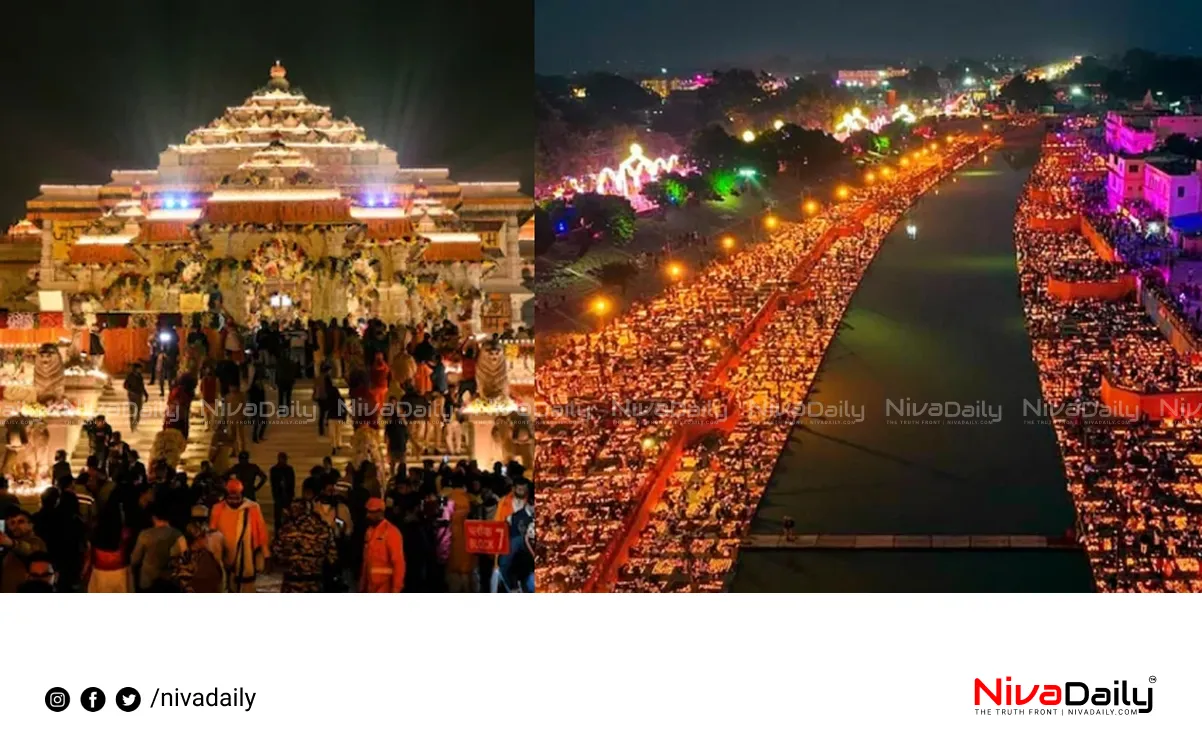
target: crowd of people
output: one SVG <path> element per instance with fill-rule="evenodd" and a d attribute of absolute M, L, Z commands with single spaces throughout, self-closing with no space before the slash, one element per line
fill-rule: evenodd
<path fill-rule="evenodd" d="M 1078 512 L 1076 532 L 1088 552 L 1097 588 L 1104 591 L 1200 591 L 1198 555 L 1202 545 L 1198 463 L 1202 461 L 1202 430 L 1195 419 L 1154 420 L 1138 411 L 1086 407 L 1101 402 L 1102 379 L 1139 392 L 1171 393 L 1197 387 L 1202 380 L 1202 368 L 1173 348 L 1137 301 L 1086 299 L 1068 302 L 1049 296 L 1045 289 L 1046 278 L 1063 269 L 1065 236 L 1026 228 L 1029 216 L 1042 208 L 1026 192 L 1019 203 L 1015 231 L 1025 313 L 1044 398 L 1051 406 L 1100 411 L 1095 419 L 1079 414 L 1055 416 L 1052 421 L 1063 456 L 1070 492 Z M 1055 171 L 1062 182 L 1081 190 L 1081 213 L 1103 234 L 1129 269 L 1154 269 L 1174 260 L 1173 247 L 1157 235 L 1139 234 L 1125 217 L 1107 216 L 1097 185 L 1073 178 L 1079 167 L 1060 147 L 1055 154 Z M 1098 156 L 1085 138 L 1072 138 L 1082 163 L 1092 164 Z M 1045 188 L 1050 167 L 1041 162 L 1039 188 Z"/>
<path fill-rule="evenodd" d="M 813 373 L 859 278 L 884 234 L 915 197 L 980 148 L 976 142 L 964 142 L 948 151 L 938 167 L 933 159 L 802 222 L 780 224 L 769 240 L 741 250 L 651 301 L 637 305 L 598 332 L 565 338 L 537 369 L 537 396 L 547 413 L 540 419 L 538 456 L 544 477 L 540 538 L 549 559 L 539 564 L 540 584 L 552 590 L 575 590 L 587 585 L 630 528 L 663 451 L 682 426 L 724 419 L 732 408 L 762 408 L 803 401 Z M 618 590 L 720 589 L 788 429 L 788 415 L 741 416 L 733 433 L 712 450 L 691 449 L 618 575 Z M 796 277 L 827 232 L 870 203 L 876 212 L 859 235 L 838 239 L 834 250 L 824 249 L 808 276 L 819 276 L 804 299 L 769 319 L 750 351 L 738 361 L 724 390 L 713 384 L 716 368 L 770 304 L 798 293 Z M 799 364 L 781 365 L 770 375 L 761 367 L 772 354 L 799 353 Z M 766 345 L 788 337 L 795 343 L 789 351 Z M 813 331 L 798 339 L 802 327 Z"/>
<path fill-rule="evenodd" d="M 783 306 L 763 328 L 729 374 L 725 386 L 732 396 L 731 407 L 738 415 L 728 435 L 704 437 L 686 450 L 626 560 L 619 568 L 615 590 L 642 592 L 712 592 L 726 589 L 741 540 L 746 536 L 777 459 L 786 445 L 823 358 L 860 281 L 888 233 L 917 196 L 962 161 L 955 152 L 944 166 L 901 186 L 880 193 L 859 232 L 836 239 L 811 268 L 802 285 L 784 298 Z M 777 239 L 790 239 L 787 228 Z"/>
<path fill-rule="evenodd" d="M 679 420 L 700 416 L 712 402 L 706 398 L 704 383 L 719 361 L 722 350 L 755 315 L 825 229 L 825 221 L 817 219 L 802 226 L 796 240 L 772 242 L 712 264 L 693 280 L 675 285 L 662 295 L 636 305 L 599 332 L 562 338 L 556 353 L 537 365 L 536 394 L 548 413 L 539 419 L 537 456 L 550 484 L 543 490 L 540 537 L 547 553 L 556 557 L 540 568 L 540 584 L 570 591 L 585 584 L 602 553 L 622 527 L 638 497 L 641 484 L 657 459 L 649 442 L 667 442 Z"/>
<path fill-rule="evenodd" d="M 252 334 L 227 323 L 217 350 L 196 321 L 181 344 L 176 330 L 164 328 L 154 340 L 149 385 L 136 364 L 122 383 L 128 397 L 131 430 L 142 424 L 141 411 L 157 381 L 164 385 L 165 413 L 153 452 L 137 452 L 101 414 L 84 426 L 92 451 L 81 471 L 73 471 L 65 450 L 57 453 L 51 481 L 36 510 L 23 505 L 0 477 L 0 591 L 183 592 L 254 592 L 263 587 L 265 575 L 280 579 L 285 592 L 340 591 L 534 591 L 534 486 L 520 462 L 498 463 L 483 471 L 470 459 L 412 462 L 435 453 L 460 453 L 447 438 L 427 436 L 436 418 L 442 432 L 476 389 L 472 366 L 480 345 L 448 322 L 436 328 L 387 326 L 375 319 L 356 327 L 347 321 L 284 326 L 265 322 Z M 305 376 L 313 379 L 318 433 L 331 433 L 332 453 L 340 447 L 339 420 L 349 420 L 355 430 L 372 429 L 386 445 L 355 454 L 341 472 L 329 456 L 308 472 L 295 472 L 285 451 L 267 471 L 250 457 L 247 444 L 270 437 L 270 418 L 262 405 L 271 386 L 285 417 L 293 410 L 292 387 Z M 467 552 L 466 521 L 500 521 L 507 524 L 509 551 L 495 557 Z M 182 443 L 203 435 L 211 437 L 209 456 L 190 477 L 181 460 L 182 446 L 168 452 L 169 430 Z M 199 384 L 206 432 L 191 429 L 192 411 Z M 453 360 L 460 373 L 451 379 L 445 363 Z M 270 518 L 266 518 L 260 500 L 270 503 Z"/>
<path fill-rule="evenodd" d="M 256 592 L 267 574 L 277 575 L 283 592 L 414 592 L 533 591 L 534 489 L 519 463 L 482 472 L 470 461 L 435 468 L 432 460 L 387 478 L 369 461 L 339 471 L 327 460 L 298 479 L 284 452 L 266 474 L 245 456 L 229 472 L 219 473 L 205 461 L 194 478 L 160 460 L 147 469 L 131 449 L 122 460 L 111 456 L 104 467 L 94 455 L 80 474 L 61 468 L 58 483 L 41 495 L 41 508 L 32 514 L 7 492 L 8 483 L 0 477 L 0 504 L 4 509 L 4 532 L 0 534 L 0 592 Z M 464 524 L 468 519 L 506 522 L 510 533 L 510 553 L 496 558 L 468 553 Z M 263 486 L 270 485 L 277 516 L 271 530 L 255 497 Z"/>

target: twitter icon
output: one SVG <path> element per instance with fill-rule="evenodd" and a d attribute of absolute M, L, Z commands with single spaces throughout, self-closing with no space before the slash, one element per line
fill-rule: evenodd
<path fill-rule="evenodd" d="M 116 697 L 117 706 L 123 711 L 128 712 L 132 712 L 138 708 L 141 700 L 140 693 L 132 687 L 125 687 L 120 690 Z"/>

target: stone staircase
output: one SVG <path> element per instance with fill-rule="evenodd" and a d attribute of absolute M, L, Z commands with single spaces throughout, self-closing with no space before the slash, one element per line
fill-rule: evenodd
<path fill-rule="evenodd" d="M 296 473 L 298 487 L 313 467 L 321 465 L 323 457 L 332 456 L 334 466 L 342 471 L 349 461 L 352 430 L 349 421 L 328 423 L 343 426 L 343 446 L 337 454 L 332 454 L 331 437 L 318 437 L 315 416 L 316 407 L 312 400 L 313 385 L 311 380 L 301 380 L 294 389 L 292 414 L 285 418 L 278 417 L 270 419 L 264 440 L 249 446 L 251 461 L 257 464 L 267 473 L 276 462 L 279 452 L 286 452 Z M 144 464 L 150 465 L 149 459 L 155 437 L 162 428 L 166 397 L 159 397 L 157 386 L 151 389 L 151 397 L 144 407 L 141 422 L 136 430 L 131 430 L 127 410 L 127 402 L 121 379 L 114 379 L 112 389 L 104 391 L 99 403 L 99 410 L 122 439 L 138 452 Z M 210 434 L 205 429 L 202 405 L 198 398 L 192 405 L 189 439 L 179 466 L 192 478 L 209 455 Z M 70 459 L 73 471 L 77 472 L 86 465 L 91 446 L 86 436 L 82 436 Z M 269 526 L 273 524 L 273 506 L 269 484 L 258 491 L 258 500 Z M 275 389 L 268 386 L 268 401 L 274 403 L 277 399 Z"/>
<path fill-rule="evenodd" d="M 332 438 L 317 436 L 316 407 L 312 400 L 313 380 L 300 380 L 294 388 L 292 415 L 270 419 L 264 441 L 248 444 L 252 462 L 258 464 L 267 474 L 281 452 L 286 453 L 296 474 L 297 488 L 313 467 L 321 465 L 324 456 L 331 456 L 335 468 L 343 472 L 350 459 L 353 428 L 349 420 L 341 422 L 329 421 L 328 426 L 341 425 L 343 447 L 336 453 L 332 453 Z M 144 407 L 141 421 L 136 431 L 131 431 L 123 379 L 114 378 L 112 388 L 104 391 L 97 407 L 113 428 L 139 455 L 147 468 L 155 437 L 162 428 L 166 398 L 159 395 L 157 386 L 149 388 L 151 397 Z M 202 403 L 198 398 L 192 405 L 189 438 L 179 466 L 191 478 L 199 471 L 201 462 L 208 458 L 211 435 L 205 430 Z M 75 451 L 68 456 L 74 473 L 85 467 L 90 450 L 88 436 L 81 436 Z M 256 495 L 269 528 L 273 528 L 274 507 L 269 485 L 265 485 Z M 424 458 L 439 460 L 441 455 L 414 456 L 411 452 L 406 466 L 421 466 Z M 278 399 L 276 389 L 268 386 L 266 399 L 273 404 Z M 349 400 L 348 388 L 340 384 L 340 393 Z M 470 457 L 466 455 L 450 456 L 452 462 Z"/>
<path fill-rule="evenodd" d="M 270 421 L 263 441 L 250 444 L 251 461 L 257 464 L 267 473 L 276 462 L 279 451 L 287 453 L 297 478 L 297 488 L 313 467 L 320 465 L 324 456 L 331 456 L 335 467 L 343 471 L 350 458 L 351 425 L 349 421 L 328 423 L 342 426 L 343 446 L 337 454 L 332 454 L 331 437 L 318 437 L 312 396 L 313 388 L 312 380 L 300 380 L 294 389 L 292 414 L 285 418 L 274 418 Z M 141 421 L 136 431 L 131 430 L 122 378 L 114 378 L 112 388 L 104 391 L 99 402 L 98 409 L 124 441 L 137 451 L 147 466 L 155 436 L 162 428 L 166 398 L 159 395 L 157 386 L 150 388 L 151 398 L 144 407 Z M 199 471 L 200 463 L 209 457 L 210 433 L 205 430 L 202 403 L 198 399 L 192 406 L 189 438 L 179 466 L 191 477 Z M 257 495 L 269 531 L 274 532 L 274 508 L 269 485 L 264 485 Z M 74 473 L 83 468 L 90 453 L 90 441 L 82 435 L 75 451 L 68 456 Z M 273 571 L 259 576 L 256 592 L 271 593 L 280 591 L 282 576 Z M 408 466 L 420 466 L 423 458 L 410 455 Z M 274 403 L 278 398 L 274 388 L 268 387 L 267 400 Z M 343 396 L 349 395 L 346 386 L 339 386 Z M 452 461 L 466 457 L 454 456 Z"/>

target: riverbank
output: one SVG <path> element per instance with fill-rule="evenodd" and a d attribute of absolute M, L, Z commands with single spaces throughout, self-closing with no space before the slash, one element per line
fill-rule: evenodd
<path fill-rule="evenodd" d="M 1029 169 L 1022 142 L 1010 141 L 1002 151 L 991 151 L 923 197 L 889 235 L 863 281 L 820 370 L 809 401 L 863 409 L 863 421 L 816 421 L 794 428 L 753 521 L 753 532 L 779 531 L 784 517 L 793 517 L 798 533 L 1005 533 L 1060 534 L 1074 523 L 1052 429 L 1021 415 L 1023 400 L 1039 401 L 1038 379 L 1025 333 L 1011 231 L 1014 207 Z M 887 554 L 742 554 L 732 589 L 744 591 L 923 591 L 1090 590 L 1089 568 L 1083 555 L 975 553 L 915 555 L 892 551 Z M 1003 411 L 999 421 L 921 424 L 888 417 L 887 405 L 949 401 Z M 905 234 L 907 222 L 917 227 L 916 240 Z"/>

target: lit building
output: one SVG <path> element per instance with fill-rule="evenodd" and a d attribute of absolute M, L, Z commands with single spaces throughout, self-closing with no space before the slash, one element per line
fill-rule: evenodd
<path fill-rule="evenodd" d="M 662 98 L 666 98 L 671 91 L 668 79 L 647 79 L 640 81 L 640 85 L 646 89 L 657 94 Z"/>
<path fill-rule="evenodd" d="M 667 98 L 670 93 L 678 91 L 691 91 L 700 89 L 712 82 L 712 78 L 708 76 L 699 74 L 692 77 L 680 78 L 652 78 L 639 81 L 640 85 L 646 89 L 655 93 L 662 98 Z"/>
<path fill-rule="evenodd" d="M 114 171 L 107 185 L 45 186 L 27 205 L 27 218 L 41 233 L 39 288 L 66 296 L 73 317 L 127 313 L 182 315 L 214 309 L 210 297 L 223 296 L 222 309 L 238 324 L 250 325 L 267 318 L 377 317 L 387 322 L 428 323 L 449 319 L 475 332 L 494 332 L 520 320 L 522 305 L 534 297 L 521 283 L 520 223 L 532 210 L 532 199 L 520 192 L 518 182 L 456 183 L 446 168 L 399 167 L 395 150 L 368 138 L 363 128 L 310 101 L 287 81 L 285 68 L 276 63 L 265 87 L 160 153 L 156 169 Z"/>
<path fill-rule="evenodd" d="M 907 75 L 909 70 L 902 68 L 890 68 L 883 69 L 863 70 L 839 70 L 836 76 L 836 83 L 843 86 L 854 87 L 873 87 L 878 86 L 890 79 Z"/>
<path fill-rule="evenodd" d="M 1135 154 L 1152 150 L 1170 136 L 1178 134 L 1191 138 L 1202 136 L 1202 115 L 1176 115 L 1144 112 L 1126 113 L 1112 111 L 1107 114 L 1105 125 L 1105 140 L 1110 150 Z"/>
<path fill-rule="evenodd" d="M 1147 158 L 1145 165 L 1145 175 L 1143 191 L 1143 199 L 1157 212 L 1169 220 L 1202 211 L 1202 203 L 1199 198 L 1202 193 L 1202 174 L 1194 161 L 1185 158 Z"/>
<path fill-rule="evenodd" d="M 1143 199 L 1144 182 L 1144 156 L 1140 154 L 1112 153 L 1107 157 L 1108 172 L 1107 177 L 1107 194 L 1109 207 L 1113 209 L 1127 201 Z"/>

